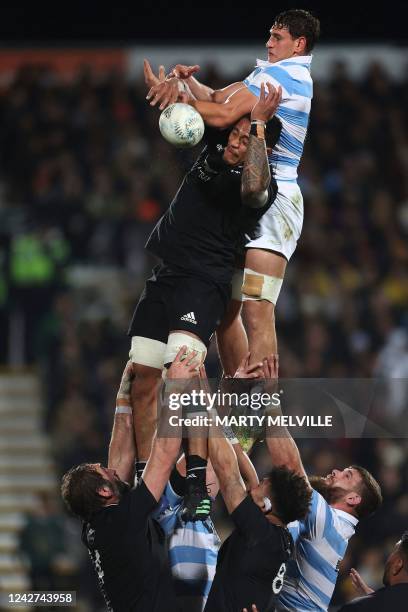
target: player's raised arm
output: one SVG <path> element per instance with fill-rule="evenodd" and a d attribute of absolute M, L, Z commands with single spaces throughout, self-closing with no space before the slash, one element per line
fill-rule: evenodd
<path fill-rule="evenodd" d="M 188 87 L 194 99 L 201 101 L 213 102 L 219 104 L 221 104 L 227 101 L 229 97 L 240 89 L 244 88 L 246 86 L 241 82 L 236 82 L 218 90 L 215 90 L 201 83 L 194 77 L 192 76 L 185 79 L 185 83 Z"/>
<path fill-rule="evenodd" d="M 267 93 L 263 82 L 261 86 L 260 98 L 252 110 L 251 115 L 251 128 L 249 139 L 247 154 L 245 159 L 241 183 L 241 196 L 243 203 L 251 207 L 256 208 L 264 206 L 268 199 L 268 190 L 271 180 L 271 175 L 268 162 L 265 134 L 266 123 L 270 120 L 275 113 L 281 99 L 282 92 L 281 88 L 276 89 L 269 83 L 267 83 Z"/>
<path fill-rule="evenodd" d="M 132 363 L 129 361 L 126 365 L 122 377 L 117 395 L 114 422 L 109 448 L 108 461 L 108 468 L 115 469 L 120 479 L 129 482 L 133 480 L 133 471 L 136 454 L 136 449 L 134 435 L 132 410 L 130 398 L 130 391 L 133 378 L 133 374 Z"/>
<path fill-rule="evenodd" d="M 245 87 L 238 89 L 228 97 L 224 103 L 211 102 L 198 100 L 190 100 L 189 102 L 201 115 L 207 125 L 219 128 L 226 128 L 231 126 L 241 117 L 250 113 L 258 98 Z"/>
<path fill-rule="evenodd" d="M 173 69 L 169 75 L 170 78 L 182 80 L 188 87 L 193 97 L 199 100 L 205 100 L 209 101 L 213 100 L 214 89 L 198 81 L 193 75 L 200 70 L 200 66 L 196 65 L 192 66 L 177 64 Z M 160 108 L 162 108 L 162 104 L 160 104 Z"/>
<path fill-rule="evenodd" d="M 231 444 L 224 436 L 221 428 L 214 427 L 210 432 L 209 442 L 208 446 L 210 459 L 220 484 L 220 489 L 227 509 L 230 514 L 234 511 L 237 506 L 242 502 L 246 495 L 246 489 L 238 465 L 237 457 Z"/>
<path fill-rule="evenodd" d="M 236 454 L 230 441 L 225 437 L 225 433 L 221 425 L 217 425 L 215 421 L 217 414 L 214 409 L 210 414 L 213 420 L 213 424 L 209 431 L 208 448 L 209 456 L 215 473 L 218 479 L 221 492 L 228 511 L 230 515 L 246 496 L 246 490 L 244 482 L 241 476 Z M 202 380 L 203 389 L 207 389 L 208 381 L 206 376 L 205 367 L 201 365 L 200 370 L 200 377 Z"/>
<path fill-rule="evenodd" d="M 179 454 L 181 441 L 181 432 L 174 428 L 172 430 L 172 437 L 155 436 L 153 440 L 152 449 L 150 456 L 143 473 L 142 478 L 147 487 L 158 502 L 169 479 L 171 471 L 177 460 Z M 187 380 L 197 375 L 197 371 L 198 361 L 194 360 L 197 355 L 197 351 L 192 351 L 186 354 L 187 346 L 182 346 L 179 351 L 167 372 L 166 381 L 164 392 L 167 392 L 168 386 L 174 392 L 176 389 L 175 384 L 180 383 L 177 389 L 182 392 Z"/>
<path fill-rule="evenodd" d="M 267 423 L 266 430 L 266 438 L 267 446 L 272 462 L 274 466 L 284 466 L 302 476 L 309 482 L 300 455 L 298 448 L 295 442 L 286 427 L 270 426 Z M 263 360 L 263 367 L 264 377 L 266 380 L 277 379 L 278 369 L 278 362 L 277 355 L 272 355 Z M 268 410 L 266 414 L 272 414 Z"/>
<path fill-rule="evenodd" d="M 173 77 L 162 82 L 158 82 L 150 86 L 145 70 L 145 80 L 150 88 L 146 97 L 152 107 L 158 105 L 160 110 L 177 101 L 183 95 L 183 102 L 191 104 L 202 116 L 207 125 L 220 128 L 226 128 L 232 125 L 243 116 L 250 113 L 258 98 L 239 82 L 231 85 L 222 90 L 215 91 L 198 89 L 199 82 L 194 82 L 192 89 L 180 79 Z"/>
<path fill-rule="evenodd" d="M 191 94 L 190 98 L 202 101 L 221 103 L 225 102 L 233 93 L 246 86 L 241 82 L 236 82 L 225 87 L 219 90 L 216 90 L 200 82 L 194 75 L 201 67 L 197 65 L 189 66 L 181 64 L 176 65 L 165 78 L 157 78 L 154 74 L 147 59 L 144 59 L 144 67 L 145 81 L 149 88 L 147 98 L 152 106 L 159 104 L 160 110 L 164 109 L 166 105 L 177 101 L 179 92 L 183 90 L 180 81 L 186 86 L 185 92 Z"/>

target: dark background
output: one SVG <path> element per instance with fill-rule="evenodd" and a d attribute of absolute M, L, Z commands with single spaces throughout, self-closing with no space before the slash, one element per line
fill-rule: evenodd
<path fill-rule="evenodd" d="M 35 367 L 36 378 L 42 382 L 36 426 L 50 444 L 49 469 L 29 467 L 30 487 L 37 497 L 20 511 L 28 509 L 10 565 L 22 557 L 30 563 L 27 578 L 34 590 L 77 590 L 82 612 L 105 611 L 79 532 L 80 524 L 62 513 L 56 477 L 81 461 L 106 462 L 116 390 L 128 351 L 127 324 L 154 261 L 142 248 L 154 224 L 168 206 L 181 181 L 189 157 L 199 151 L 180 152 L 163 141 L 157 127 L 158 111 L 151 112 L 140 76 L 130 82 L 119 72 L 109 71 L 103 76 L 81 65 L 72 81 L 66 80 L 50 65 L 33 61 L 0 85 L 0 363 L 23 362 Z M 305 227 L 279 299 L 277 317 L 281 374 L 288 378 L 360 378 L 385 377 L 389 389 L 396 390 L 396 377 L 408 389 L 408 127 L 408 71 L 395 79 L 381 63 L 372 63 L 356 80 L 349 75 L 350 64 L 334 63 L 326 81 L 316 79 L 310 128 L 300 174 L 305 201 Z M 93 47 L 173 44 L 177 50 L 187 43 L 263 44 L 276 13 L 293 5 L 266 3 L 184 3 L 158 2 L 140 3 L 53 2 L 16 2 L 0 10 L 0 39 L 3 48 L 45 47 Z M 354 565 L 369 585 L 380 587 L 385 558 L 408 525 L 408 447 L 406 439 L 340 439 L 334 440 L 298 439 L 306 472 L 323 475 L 334 469 L 361 462 L 383 484 L 384 504 L 376 516 L 362 523 L 347 549 L 331 610 L 354 595 L 347 575 Z M 376 5 L 366 9 L 340 4 L 298 3 L 294 6 L 309 8 L 322 20 L 322 43 L 408 43 L 403 4 Z M 37 402 L 22 385 L 20 397 L 14 383 L 10 387 L 6 424 L 0 423 L 0 443 L 14 429 L 28 431 L 25 416 L 12 407 Z M 374 407 L 381 426 L 408 421 L 403 394 L 386 403 L 378 393 Z M 203 68 L 203 82 L 217 87 L 242 78 L 243 74 L 225 76 L 221 62 Z M 15 466 L 10 485 L 27 489 L 27 467 Z M 33 273 L 33 244 L 49 272 L 40 279 Z M 206 367 L 212 377 L 218 370 L 218 358 L 213 345 Z M 217 528 L 225 535 L 225 525 L 217 514 Z M 260 473 L 270 465 L 258 457 Z M 16 337 L 5 342 L 12 326 Z"/>
<path fill-rule="evenodd" d="M 301 8 L 309 10 L 321 20 L 322 30 L 321 42 L 328 43 L 349 41 L 377 43 L 383 41 L 401 44 L 407 41 L 407 21 L 408 11 L 406 2 L 371 3 L 317 2 L 272 3 L 266 2 L 174 2 L 161 0 L 128 3 L 124 2 L 96 2 L 87 0 L 81 3 L 75 2 L 50 4 L 45 2 L 22 3 L 2 7 L 0 18 L 0 35 L 3 45 L 39 43 L 45 41 L 50 43 L 81 42 L 88 44 L 95 42 L 108 44 L 153 42 L 204 41 L 234 43 L 264 39 L 275 15 L 290 8 Z"/>

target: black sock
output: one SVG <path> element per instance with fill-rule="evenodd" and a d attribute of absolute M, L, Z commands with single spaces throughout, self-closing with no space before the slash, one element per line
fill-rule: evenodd
<path fill-rule="evenodd" d="M 176 466 L 175 466 L 172 471 L 171 475 L 170 476 L 170 483 L 172 487 L 174 492 L 180 497 L 184 496 L 185 492 L 185 477 L 181 476 L 181 475 L 178 471 Z"/>
<path fill-rule="evenodd" d="M 135 476 L 136 476 L 138 481 L 139 481 L 141 477 L 147 462 L 148 461 L 136 460 L 135 463 Z"/>
<path fill-rule="evenodd" d="M 206 474 L 207 460 L 202 458 L 197 455 L 190 455 L 186 457 L 186 476 L 187 480 L 192 479 L 197 483 L 206 483 Z"/>

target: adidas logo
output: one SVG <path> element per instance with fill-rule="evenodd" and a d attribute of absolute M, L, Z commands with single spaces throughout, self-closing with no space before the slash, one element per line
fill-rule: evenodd
<path fill-rule="evenodd" d="M 185 321 L 196 325 L 197 323 L 197 322 L 195 318 L 194 312 L 191 312 L 184 315 L 180 318 L 181 321 Z"/>

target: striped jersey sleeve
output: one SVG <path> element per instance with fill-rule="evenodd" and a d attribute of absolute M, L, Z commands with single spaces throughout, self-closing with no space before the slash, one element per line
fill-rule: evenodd
<path fill-rule="evenodd" d="M 295 550 L 294 557 L 288 563 L 287 573 L 277 608 L 279 612 L 295 609 L 299 612 L 307 611 L 326 612 L 328 608 L 334 590 L 338 575 L 339 565 L 345 554 L 350 537 L 354 534 L 357 519 L 351 515 L 331 507 L 317 491 L 313 491 L 312 501 L 308 515 L 303 521 L 295 521 L 288 526 L 295 543 Z"/>
<path fill-rule="evenodd" d="M 310 74 L 310 67 L 312 56 L 298 56 L 274 63 L 258 60 L 255 70 L 243 82 L 253 94 L 259 97 L 261 84 L 269 82 L 275 87 L 282 86 L 282 99 L 276 114 L 282 124 L 282 131 L 279 140 L 270 157 L 270 162 L 273 167 L 276 180 L 283 181 L 295 182 L 297 178 L 297 170 L 301 157 L 306 136 L 313 93 L 313 83 Z"/>
<path fill-rule="evenodd" d="M 182 610 L 192 612 L 203 612 L 215 573 L 220 540 L 211 519 L 205 521 L 189 522 L 181 522 L 180 515 L 183 498 L 177 495 L 168 482 L 163 497 L 165 502 L 160 504 L 160 512 L 155 518 L 163 528 L 167 538 L 170 567 L 173 575 L 177 598 Z"/>

